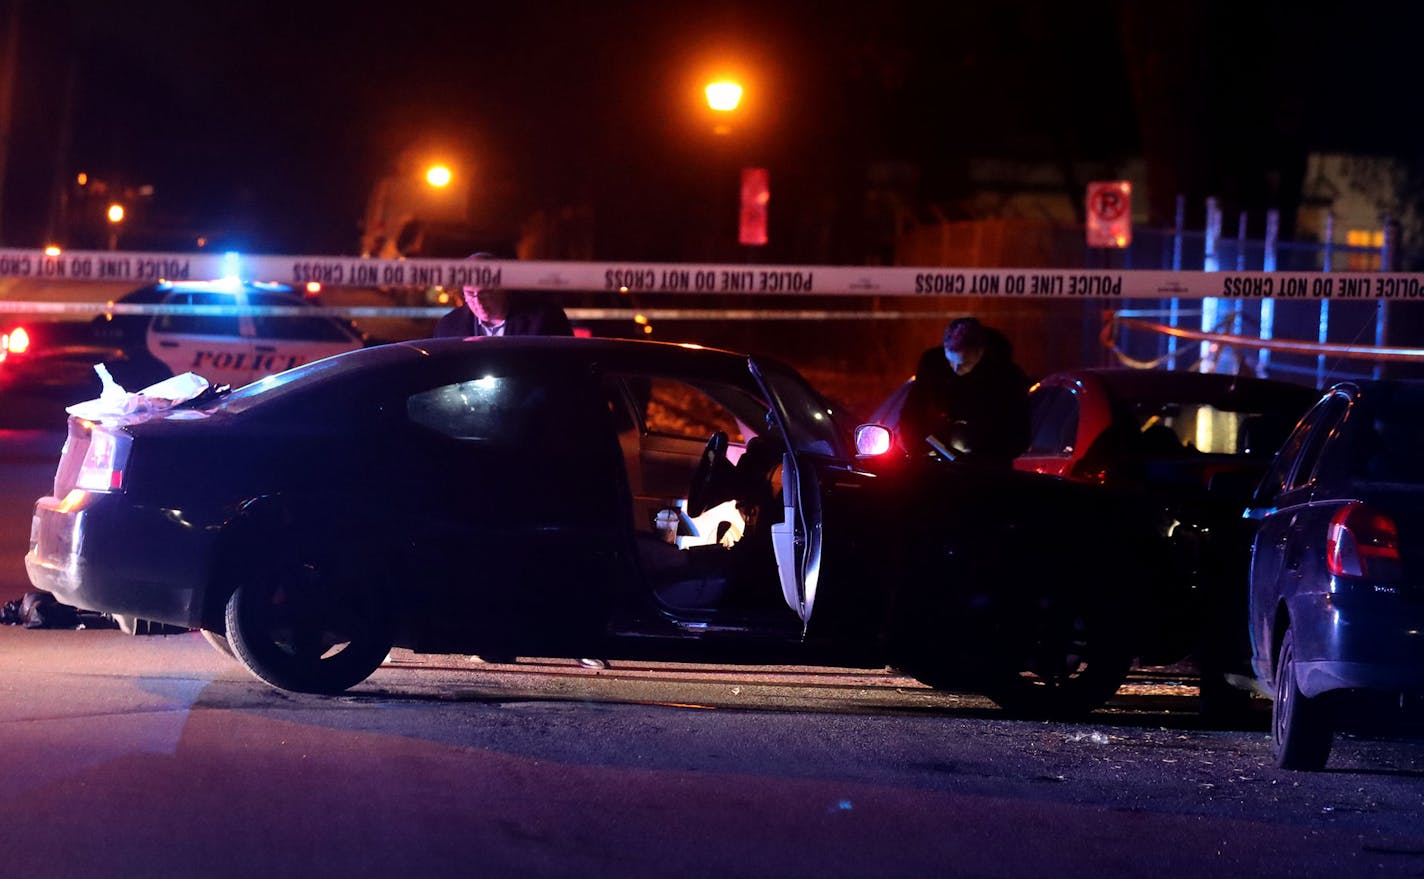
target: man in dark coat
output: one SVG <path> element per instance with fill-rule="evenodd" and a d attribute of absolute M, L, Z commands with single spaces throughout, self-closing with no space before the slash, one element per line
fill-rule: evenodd
<path fill-rule="evenodd" d="M 900 443 L 915 454 L 925 450 L 924 439 L 927 435 L 963 452 L 956 459 L 1007 467 L 1029 444 L 1028 377 L 1012 358 L 1012 346 L 1004 335 L 981 324 L 976 318 L 968 317 L 951 321 L 945 332 L 942 346 L 926 350 L 920 358 L 913 383 L 901 413 Z"/>
<path fill-rule="evenodd" d="M 573 335 L 572 327 L 562 309 L 544 301 L 528 298 L 528 294 L 496 288 L 486 289 L 468 284 L 462 288 L 464 305 L 456 308 L 439 318 L 434 329 L 433 337 L 504 336 L 533 335 Z M 492 254 L 474 254 L 470 259 L 492 259 Z"/>

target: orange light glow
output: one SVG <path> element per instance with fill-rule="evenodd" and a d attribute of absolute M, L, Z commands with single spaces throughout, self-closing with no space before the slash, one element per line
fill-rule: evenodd
<path fill-rule="evenodd" d="M 44 250 L 45 255 L 48 256 L 53 257 L 61 255 L 61 248 L 57 245 L 49 245 Z"/>
<path fill-rule="evenodd" d="M 443 188 L 447 186 L 452 182 L 453 176 L 451 169 L 443 165 L 434 165 L 427 169 L 425 176 L 426 182 L 430 185 L 436 188 Z"/>
<path fill-rule="evenodd" d="M 743 93 L 742 87 L 737 83 L 725 80 L 709 83 L 705 88 L 705 95 L 709 108 L 719 112 L 732 112 L 739 106 Z"/>
<path fill-rule="evenodd" d="M 125 217 L 125 209 L 122 204 L 114 203 L 109 206 L 106 214 L 108 221 L 112 224 L 117 224 L 122 223 Z"/>
<path fill-rule="evenodd" d="M 22 354 L 26 352 L 30 345 L 30 341 L 27 331 L 22 327 L 18 327 L 11 332 L 8 336 L 8 343 L 6 347 L 10 353 L 18 354 Z"/>

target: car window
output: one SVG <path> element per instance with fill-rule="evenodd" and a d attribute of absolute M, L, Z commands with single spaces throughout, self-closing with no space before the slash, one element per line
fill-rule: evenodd
<path fill-rule="evenodd" d="M 1321 417 L 1302 447 L 1298 462 L 1291 474 L 1286 487 L 1289 491 L 1309 484 L 1315 477 L 1317 465 L 1327 444 L 1336 431 L 1349 408 L 1348 399 L 1341 395 L 1336 395 L 1328 400 L 1322 408 Z"/>
<path fill-rule="evenodd" d="M 839 422 L 838 417 L 826 400 L 796 373 L 774 362 L 757 361 L 756 366 L 769 391 L 775 395 L 788 419 L 786 428 L 789 433 L 788 439 L 795 451 L 842 458 L 848 457 L 844 437 L 849 437 L 849 426 Z"/>
<path fill-rule="evenodd" d="M 542 450 L 557 453 L 577 452 L 586 438 L 580 431 L 567 429 L 571 413 L 583 412 L 585 400 L 564 381 L 537 375 L 489 376 L 446 384 L 412 394 L 407 400 L 407 414 L 411 421 L 451 437 L 480 445 Z"/>
<path fill-rule="evenodd" d="M 153 332 L 186 335 L 240 337 L 239 320 L 236 316 L 165 314 L 154 319 Z M 165 305 L 233 306 L 237 304 L 233 295 L 207 292 L 175 292 L 164 301 Z"/>
<path fill-rule="evenodd" d="M 1072 389 L 1055 386 L 1042 386 L 1030 395 L 1030 420 L 1032 433 L 1029 447 L 1025 454 L 1038 456 L 1071 454 L 1075 446 L 1079 417 L 1079 408 L 1077 395 Z"/>
<path fill-rule="evenodd" d="M 662 377 L 653 377 L 633 381 L 630 385 L 638 399 L 644 431 L 650 434 L 704 440 L 719 431 L 725 432 L 733 443 L 744 443 L 747 439 L 736 417 L 723 405 L 715 400 L 705 391 L 686 382 Z"/>
<path fill-rule="evenodd" d="M 1262 481 L 1259 494 L 1263 500 L 1271 500 L 1281 493 L 1304 484 L 1310 479 L 1318 456 L 1327 434 L 1337 425 L 1344 414 L 1347 403 L 1343 396 L 1335 394 L 1318 403 L 1303 419 L 1287 439 Z"/>
<path fill-rule="evenodd" d="M 260 315 L 253 318 L 255 333 L 258 338 L 284 340 L 329 341 L 337 342 L 348 341 L 350 337 L 339 324 L 329 318 L 317 315 L 284 316 Z M 248 297 L 248 304 L 256 306 L 301 306 L 302 302 L 294 297 L 272 292 L 251 292 Z"/>

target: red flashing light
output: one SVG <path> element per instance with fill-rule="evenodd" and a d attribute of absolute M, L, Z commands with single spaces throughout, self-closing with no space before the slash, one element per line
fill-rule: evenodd
<path fill-rule="evenodd" d="M 30 341 L 27 331 L 22 327 L 17 327 L 8 334 L 3 348 L 9 353 L 18 354 L 22 354 L 26 352 L 30 345 Z"/>
<path fill-rule="evenodd" d="M 744 168 L 741 174 L 741 201 L 739 219 L 739 243 L 746 246 L 761 246 L 768 244 L 768 207 L 770 198 L 769 185 L 769 171 L 764 168 Z"/>
<path fill-rule="evenodd" d="M 1337 576 L 1385 579 L 1398 575 L 1400 558 L 1397 526 L 1391 518 L 1362 503 L 1355 502 L 1345 505 L 1332 516 L 1327 531 L 1326 557 L 1327 567 L 1331 574 Z"/>

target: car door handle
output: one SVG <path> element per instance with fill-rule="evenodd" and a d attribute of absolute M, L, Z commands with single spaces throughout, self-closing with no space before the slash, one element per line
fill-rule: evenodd
<path fill-rule="evenodd" d="M 169 348 L 174 348 L 178 347 L 179 343 L 172 341 L 163 340 L 158 343 L 160 347 Z"/>
<path fill-rule="evenodd" d="M 270 345 L 255 345 L 255 350 L 260 353 L 274 353 L 276 350 L 276 346 Z"/>

